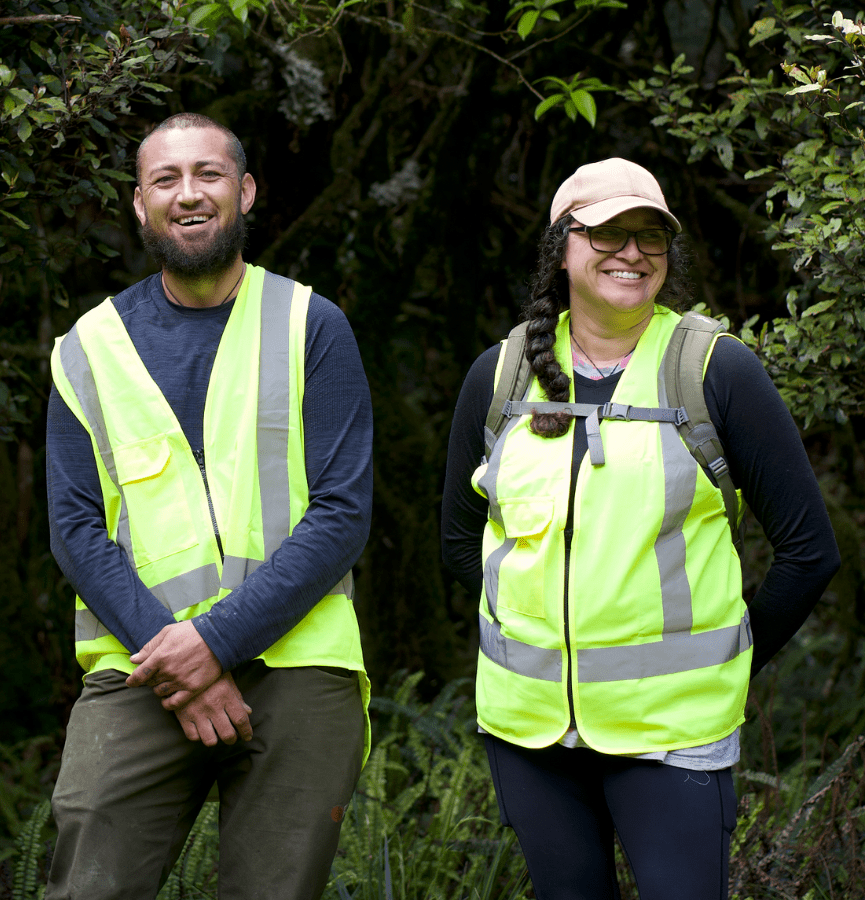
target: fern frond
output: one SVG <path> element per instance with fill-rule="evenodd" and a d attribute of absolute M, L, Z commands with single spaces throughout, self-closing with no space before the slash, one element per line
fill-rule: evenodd
<path fill-rule="evenodd" d="M 30 817 L 22 826 L 16 841 L 18 857 L 13 877 L 12 900 L 32 900 L 36 895 L 42 846 L 43 830 L 51 811 L 50 802 L 44 799 L 36 807 Z"/>

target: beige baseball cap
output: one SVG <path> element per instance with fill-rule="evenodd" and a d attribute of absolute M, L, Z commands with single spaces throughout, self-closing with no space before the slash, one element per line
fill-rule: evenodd
<path fill-rule="evenodd" d="M 551 225 L 569 212 L 583 225 L 594 226 L 599 225 L 624 212 L 639 208 L 657 209 L 677 234 L 683 228 L 669 210 L 659 183 L 649 171 L 636 163 L 620 158 L 611 158 L 579 167 L 557 190 L 551 205 Z"/>

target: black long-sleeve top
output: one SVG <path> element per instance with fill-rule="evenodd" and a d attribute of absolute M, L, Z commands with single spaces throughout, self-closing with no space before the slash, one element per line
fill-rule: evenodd
<path fill-rule="evenodd" d="M 274 554 L 210 611 L 193 619 L 195 627 L 226 671 L 258 655 L 286 633 L 344 576 L 361 554 L 369 533 L 372 493 L 372 416 L 369 390 L 355 338 L 341 309 L 313 292 L 306 319 L 305 384 L 302 412 L 309 505 L 303 518 Z M 54 387 L 49 401 L 47 435 L 47 479 L 52 551 L 65 576 L 93 613 L 129 651 L 136 651 L 175 618 L 142 583 L 123 551 L 107 535 L 102 495 L 90 437 Z M 167 301 L 157 274 L 118 294 L 113 301 L 144 364 L 174 412 L 193 451 L 203 447 L 203 414 L 208 384 L 216 352 L 234 303 L 202 309 L 180 307 Z"/>
<path fill-rule="evenodd" d="M 708 412 L 721 440 L 732 478 L 773 547 L 773 562 L 748 607 L 754 643 L 752 678 L 800 628 L 840 565 L 840 557 L 825 505 L 794 421 L 758 358 L 737 340 L 722 338 L 717 342 L 707 368 L 704 387 Z M 480 596 L 483 581 L 482 537 L 487 518 L 488 502 L 472 488 L 471 477 L 484 454 L 484 425 L 494 389 L 494 376 L 501 345 L 494 346 L 479 357 L 471 367 L 458 398 L 450 437 L 442 509 L 442 547 L 445 566 L 473 596 Z M 574 373 L 576 402 L 597 405 L 610 401 L 622 372 L 595 381 Z M 584 419 L 576 419 L 574 453 L 580 460 L 587 450 Z"/>

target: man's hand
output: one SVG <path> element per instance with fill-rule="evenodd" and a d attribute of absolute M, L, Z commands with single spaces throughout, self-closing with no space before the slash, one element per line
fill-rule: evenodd
<path fill-rule="evenodd" d="M 194 697 L 213 685 L 222 674 L 222 669 L 218 660 L 198 633 L 190 620 L 167 625 L 137 653 L 129 658 L 138 666 L 125 682 L 131 687 L 150 685 L 166 710 L 177 710 L 189 703 Z"/>
<path fill-rule="evenodd" d="M 213 684 L 175 712 L 178 719 L 188 739 L 194 741 L 200 740 L 207 746 L 215 746 L 220 740 L 229 745 L 235 743 L 238 736 L 245 741 L 249 741 L 254 733 L 248 716 L 252 710 L 244 702 L 230 672 L 223 675 Z"/>

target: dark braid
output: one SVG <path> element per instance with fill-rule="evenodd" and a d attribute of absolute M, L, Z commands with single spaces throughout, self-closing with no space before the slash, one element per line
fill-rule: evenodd
<path fill-rule="evenodd" d="M 569 306 L 569 297 L 566 271 L 561 268 L 569 235 L 568 228 L 576 221 L 568 214 L 544 230 L 540 243 L 537 269 L 530 285 L 530 298 L 523 310 L 523 318 L 528 322 L 525 354 L 533 373 L 537 378 L 548 400 L 566 402 L 569 397 L 570 378 L 561 368 L 554 351 L 555 333 L 559 314 Z M 572 417 L 565 413 L 540 414 L 534 411 L 530 427 L 533 432 L 544 437 L 557 437 L 566 434 Z"/>
<path fill-rule="evenodd" d="M 570 226 L 576 221 L 568 214 L 545 229 L 540 242 L 537 268 L 530 284 L 530 299 L 523 308 L 522 316 L 527 322 L 526 358 L 547 399 L 554 402 L 567 402 L 569 398 L 570 377 L 562 370 L 554 352 L 556 328 L 559 314 L 570 306 L 569 293 L 566 271 L 560 268 L 565 255 Z M 686 309 L 692 297 L 692 288 L 687 272 L 690 261 L 690 251 L 682 235 L 677 235 L 673 240 L 668 256 L 668 275 L 655 301 L 677 310 Z M 546 438 L 559 437 L 567 433 L 572 417 L 566 413 L 543 413 L 534 412 L 530 426 L 532 432 Z"/>

